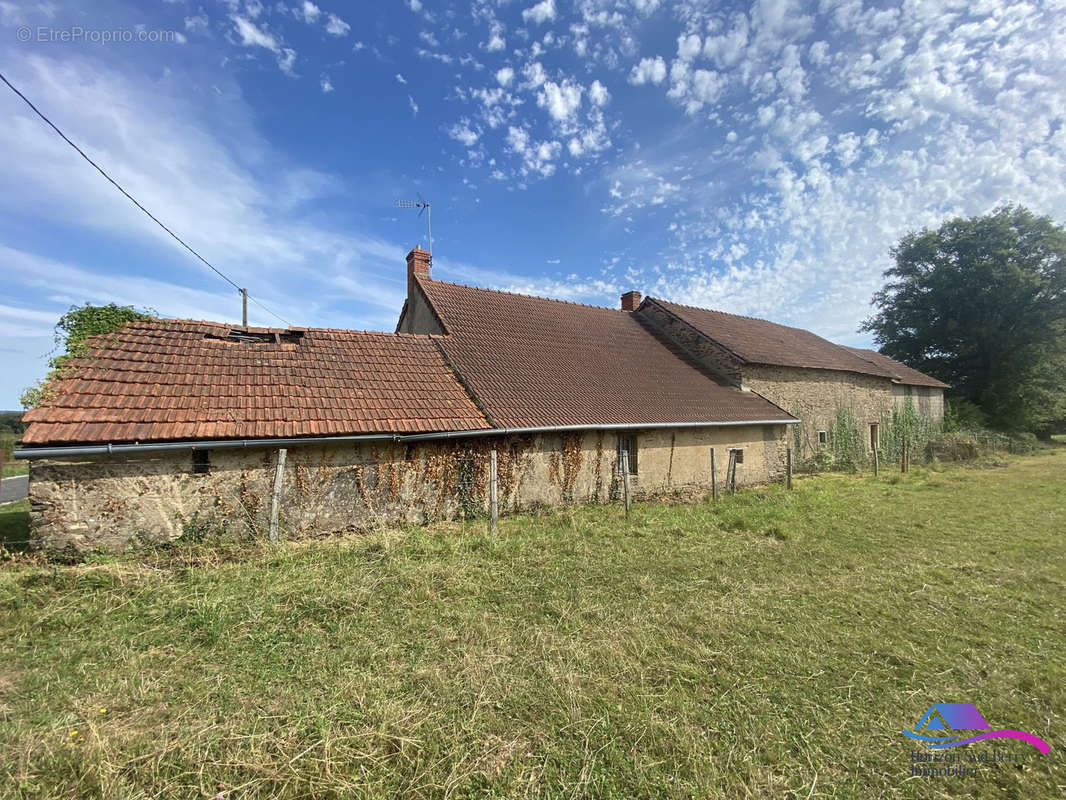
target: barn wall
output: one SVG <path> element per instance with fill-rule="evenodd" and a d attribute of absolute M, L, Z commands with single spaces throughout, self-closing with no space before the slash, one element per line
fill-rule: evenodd
<path fill-rule="evenodd" d="M 488 453 L 494 447 L 498 450 L 500 513 L 527 511 L 573 503 L 607 503 L 621 497 L 615 433 L 600 431 L 576 434 L 486 438 L 405 444 L 386 442 L 290 448 L 283 482 L 281 524 L 285 538 L 309 537 L 483 515 L 487 509 Z M 193 474 L 191 453 L 168 453 L 30 462 L 31 533 L 35 546 L 49 550 L 119 550 L 219 532 L 238 537 L 265 538 L 277 450 L 218 450 L 210 451 L 210 472 Z M 781 477 L 787 443 L 786 425 L 725 428 L 653 429 L 638 432 L 638 473 L 633 483 L 636 498 L 710 489 L 710 446 L 717 448 L 722 482 L 729 447 L 744 447 L 744 462 L 736 471 L 739 486 L 763 483 Z"/>
<path fill-rule="evenodd" d="M 861 432 L 867 439 L 870 424 L 881 422 L 883 417 L 891 412 L 893 405 L 893 388 L 890 380 L 863 374 L 831 370 L 749 365 L 743 369 L 743 386 L 760 394 L 800 419 L 802 424 L 798 428 L 798 456 L 803 457 L 818 447 L 818 430 L 829 431 L 839 408 L 847 409 L 853 414 Z"/>
<path fill-rule="evenodd" d="M 942 389 L 935 387 L 900 385 L 892 386 L 893 394 L 893 399 L 897 408 L 902 408 L 909 397 L 915 410 L 920 414 L 930 418 L 939 420 L 943 418 L 944 410 L 944 398 Z"/>

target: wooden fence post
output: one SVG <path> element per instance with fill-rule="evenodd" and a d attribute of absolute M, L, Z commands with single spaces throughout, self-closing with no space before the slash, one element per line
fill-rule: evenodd
<path fill-rule="evenodd" d="M 792 450 L 790 447 L 786 449 L 786 488 L 791 491 L 792 487 Z"/>
<path fill-rule="evenodd" d="M 495 535 L 498 531 L 498 464 L 497 449 L 492 449 L 490 453 L 489 494 L 490 515 L 489 519 L 490 533 Z"/>
<path fill-rule="evenodd" d="M 629 516 L 631 505 L 631 490 L 629 466 L 628 449 L 623 449 L 621 454 L 624 491 L 624 500 L 626 516 Z"/>
<path fill-rule="evenodd" d="M 736 452 L 734 448 L 730 448 L 727 466 L 727 477 L 726 475 L 727 490 L 731 496 L 735 494 L 735 481 L 736 459 Z"/>
<path fill-rule="evenodd" d="M 902 443 L 901 458 L 901 472 L 904 473 L 908 472 L 909 466 L 908 442 L 906 438 L 904 438 Z"/>
<path fill-rule="evenodd" d="M 280 496 L 284 470 L 287 454 L 287 450 L 284 448 L 279 449 L 271 502 L 270 515 L 269 540 L 273 543 L 278 542 L 278 530 L 280 503 Z"/>
<path fill-rule="evenodd" d="M 0 488 L 2 488 L 3 477 L 3 473 L 5 460 L 5 455 L 4 448 L 2 444 L 0 444 Z"/>
<path fill-rule="evenodd" d="M 873 448 L 873 466 L 874 476 L 877 477 L 879 473 L 879 454 L 878 449 L 875 444 Z"/>
<path fill-rule="evenodd" d="M 718 497 L 718 489 L 716 475 L 716 459 L 715 450 L 712 446 L 711 451 L 711 468 L 712 490 L 712 500 L 717 503 Z"/>

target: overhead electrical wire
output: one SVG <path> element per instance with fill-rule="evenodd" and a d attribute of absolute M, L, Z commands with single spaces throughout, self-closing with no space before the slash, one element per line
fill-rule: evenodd
<path fill-rule="evenodd" d="M 39 117 L 50 127 L 87 162 L 131 202 L 191 254 L 220 277 L 240 292 L 245 290 L 207 260 L 155 216 L 128 192 L 66 135 L 17 88 L 10 82 L 6 76 L 0 73 L 0 80 L 6 85 Z M 248 294 L 248 299 L 273 316 L 292 328 L 291 323 Z"/>

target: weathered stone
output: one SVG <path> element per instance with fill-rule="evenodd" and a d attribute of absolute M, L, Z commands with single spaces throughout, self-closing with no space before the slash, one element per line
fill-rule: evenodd
<path fill-rule="evenodd" d="M 431 441 L 413 444 L 375 442 L 289 448 L 282 493 L 280 521 L 287 539 L 484 515 L 487 510 L 488 453 L 494 447 L 498 450 L 500 507 L 503 512 L 521 512 L 570 503 L 603 503 L 616 501 L 620 493 L 615 432 L 591 431 L 573 434 L 474 438 L 464 441 Z M 165 453 L 31 462 L 32 537 L 36 546 L 47 550 L 120 550 L 217 532 L 240 538 L 265 538 L 277 451 L 273 449 L 218 449 L 210 451 L 208 473 L 194 475 L 190 452 Z M 778 480 L 783 472 L 786 425 L 703 428 L 648 429 L 635 432 L 639 455 L 634 490 L 637 498 L 710 488 L 710 446 L 719 450 L 719 483 L 724 482 L 728 447 L 745 448 L 744 462 L 736 472 L 739 486 Z"/>

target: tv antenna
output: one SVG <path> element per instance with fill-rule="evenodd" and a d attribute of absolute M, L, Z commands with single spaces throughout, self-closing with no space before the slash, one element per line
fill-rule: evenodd
<path fill-rule="evenodd" d="M 418 193 L 418 201 L 396 200 L 394 205 L 398 208 L 419 208 L 418 216 L 420 217 L 424 211 L 427 218 L 427 224 L 429 248 L 429 253 L 432 258 L 432 241 L 431 218 L 431 204 L 423 199 L 421 194 Z"/>

